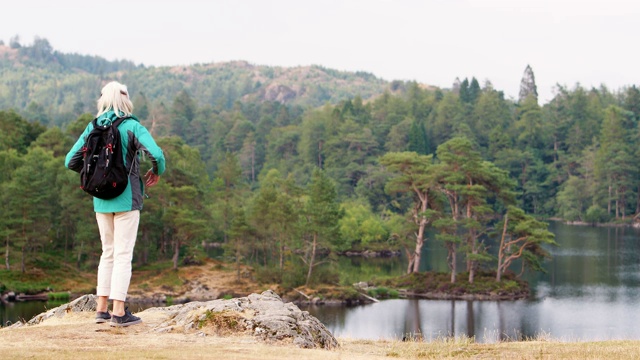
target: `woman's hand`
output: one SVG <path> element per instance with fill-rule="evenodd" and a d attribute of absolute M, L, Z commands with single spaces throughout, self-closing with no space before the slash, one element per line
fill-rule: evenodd
<path fill-rule="evenodd" d="M 145 179 L 145 184 L 148 188 L 149 187 L 156 185 L 158 183 L 160 176 L 153 173 L 154 172 L 150 169 L 145 175 L 144 177 Z"/>

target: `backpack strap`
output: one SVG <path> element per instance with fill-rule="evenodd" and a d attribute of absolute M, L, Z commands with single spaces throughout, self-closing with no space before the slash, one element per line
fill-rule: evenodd
<path fill-rule="evenodd" d="M 121 123 L 130 118 L 132 118 L 132 116 L 126 116 L 122 117 L 119 117 L 108 126 L 115 126 L 116 128 L 117 129 Z M 128 175 L 130 176 L 132 172 L 134 161 L 135 163 L 135 156 L 136 156 L 138 151 L 137 150 L 132 159 L 131 164 L 129 164 L 129 168 Z M 94 128 L 98 127 L 102 127 L 106 128 L 106 126 L 102 126 L 97 123 L 98 117 L 94 118 L 93 123 Z"/>
<path fill-rule="evenodd" d="M 127 116 L 123 117 L 119 117 L 108 126 L 115 125 L 117 129 L 118 126 L 127 119 L 132 118 L 132 116 Z M 97 122 L 98 118 L 96 116 L 93 121 L 93 126 L 96 127 L 103 127 L 106 125 L 99 125 Z"/>

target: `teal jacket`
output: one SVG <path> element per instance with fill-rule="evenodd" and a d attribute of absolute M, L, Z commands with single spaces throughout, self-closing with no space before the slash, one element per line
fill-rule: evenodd
<path fill-rule="evenodd" d="M 142 209 L 144 192 L 144 182 L 141 176 L 139 167 L 140 155 L 139 151 L 145 152 L 151 160 L 153 173 L 161 176 L 165 170 L 165 160 L 163 152 L 158 146 L 149 132 L 139 121 L 136 117 L 132 117 L 123 121 L 118 128 L 121 136 L 122 153 L 124 157 L 126 168 L 133 164 L 129 177 L 129 184 L 123 193 L 114 199 L 106 200 L 93 197 L 94 211 L 100 213 L 109 213 L 122 212 Z M 84 131 L 67 155 L 65 161 L 65 167 L 77 171 L 82 168 L 83 164 L 82 148 L 86 138 L 94 127 L 90 122 Z M 109 111 L 98 117 L 98 124 L 103 125 L 117 120 L 115 112 Z"/>

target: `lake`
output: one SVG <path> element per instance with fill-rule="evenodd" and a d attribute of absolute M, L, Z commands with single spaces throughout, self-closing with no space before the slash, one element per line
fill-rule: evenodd
<path fill-rule="evenodd" d="M 575 226 L 552 222 L 549 229 L 556 234 L 557 247 L 549 249 L 553 257 L 545 263 L 546 274 L 526 274 L 534 295 L 528 300 L 510 301 L 394 300 L 386 300 L 379 303 L 349 308 L 341 307 L 308 307 L 308 311 L 322 321 L 335 336 L 365 339 L 395 339 L 417 334 L 426 340 L 455 336 L 474 337 L 477 342 L 495 342 L 499 340 L 515 340 L 541 338 L 569 341 L 624 339 L 640 339 L 640 302 L 640 230 L 627 227 L 603 227 Z M 447 271 L 445 250 L 439 243 L 429 240 L 423 254 L 425 261 L 421 270 Z"/>
<path fill-rule="evenodd" d="M 515 301 L 467 301 L 394 299 L 357 307 L 325 306 L 305 308 L 322 321 L 335 336 L 363 339 L 398 339 L 404 336 L 417 334 L 427 340 L 455 336 L 474 337 L 477 342 L 529 339 L 538 337 L 567 341 L 607 340 L 614 339 L 640 339 L 639 315 L 638 308 L 640 297 L 640 230 L 627 227 L 602 227 L 574 226 L 552 222 L 549 229 L 556 234 L 557 247 L 549 249 L 553 257 L 545 263 L 547 274 L 526 274 L 525 278 L 530 282 L 533 292 L 532 299 Z M 341 258 L 337 264 L 347 280 L 357 282 L 377 274 L 399 275 L 404 273 L 407 261 L 402 258 L 381 259 Z M 438 242 L 429 239 L 425 245 L 421 270 L 447 271 L 445 250 Z M 21 318 L 28 318 L 42 311 L 27 314 L 37 306 L 42 310 L 44 302 L 14 304 L 11 308 L 0 306 L 0 318 L 3 324 Z"/>

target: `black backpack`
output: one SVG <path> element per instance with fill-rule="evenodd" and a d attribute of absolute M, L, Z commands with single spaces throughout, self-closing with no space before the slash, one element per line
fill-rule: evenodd
<path fill-rule="evenodd" d="M 129 174 L 124 164 L 121 143 L 120 133 L 117 128 L 123 121 L 130 117 L 123 117 L 116 120 L 109 125 L 100 126 L 95 118 L 93 122 L 93 130 L 89 133 L 82 149 L 83 155 L 83 167 L 80 172 L 81 183 L 80 186 L 84 191 L 95 197 L 102 199 L 111 199 L 116 197 L 123 193 L 128 184 L 128 178 Z"/>

